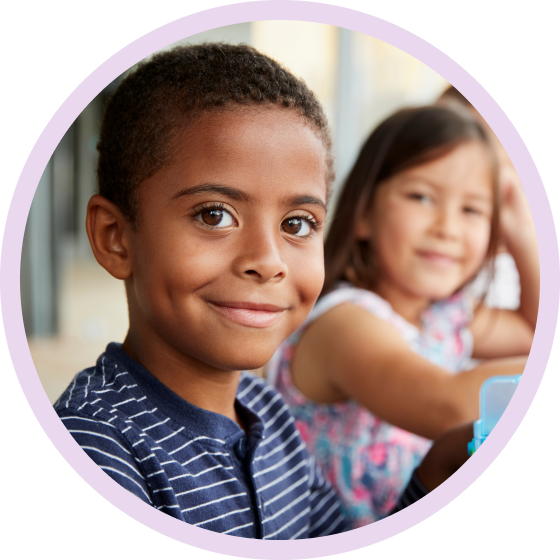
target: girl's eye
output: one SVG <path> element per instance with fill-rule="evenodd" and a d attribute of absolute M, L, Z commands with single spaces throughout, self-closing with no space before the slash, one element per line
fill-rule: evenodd
<path fill-rule="evenodd" d="M 431 202 L 431 198 L 429 195 L 418 193 L 412 193 L 408 195 L 410 199 L 414 200 L 427 204 Z"/>
<path fill-rule="evenodd" d="M 305 237 L 309 235 L 312 231 L 312 227 L 310 223 L 307 219 L 299 217 L 292 217 L 288 218 L 282 222 L 282 230 L 291 235 L 299 237 Z"/>
<path fill-rule="evenodd" d="M 463 210 L 465 213 L 475 215 L 480 215 L 482 212 L 476 208 L 470 207 L 465 207 Z"/>
<path fill-rule="evenodd" d="M 232 215 L 224 209 L 218 208 L 211 208 L 200 211 L 196 216 L 198 220 L 211 227 L 220 228 L 228 227 L 234 224 L 234 219 Z"/>

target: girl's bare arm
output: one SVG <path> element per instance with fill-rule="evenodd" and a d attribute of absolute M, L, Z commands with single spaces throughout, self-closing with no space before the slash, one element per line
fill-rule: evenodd
<path fill-rule="evenodd" d="M 474 358 L 491 358 L 515 355 L 521 353 L 526 354 L 530 351 L 538 313 L 540 282 L 539 259 L 535 229 L 526 199 L 517 175 L 507 168 L 502 173 L 511 173 L 502 179 L 501 232 L 508 250 L 514 259 L 519 273 L 521 290 L 519 308 L 515 311 L 491 309 L 484 307 L 478 310 L 471 325 L 474 342 Z"/>
<path fill-rule="evenodd" d="M 479 415 L 479 389 L 484 380 L 494 375 L 523 373 L 526 358 L 517 358 L 489 361 L 473 369 L 455 375 L 423 358 L 412 351 L 395 328 L 367 311 L 347 302 L 338 306 L 321 316 L 304 332 L 296 349 L 292 363 L 292 377 L 297 388 L 310 399 L 322 403 L 332 403 L 352 398 L 382 419 L 401 428 L 433 440 L 447 430 L 461 423 L 477 419 Z"/>

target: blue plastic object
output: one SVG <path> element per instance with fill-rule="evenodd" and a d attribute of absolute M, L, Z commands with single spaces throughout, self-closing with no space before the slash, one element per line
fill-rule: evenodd
<path fill-rule="evenodd" d="M 498 376 L 487 379 L 482 385 L 480 392 L 480 419 L 474 422 L 473 429 L 473 433 L 474 437 L 468 445 L 468 449 L 469 455 L 472 455 L 486 439 L 499 420 L 509 403 L 518 385 L 521 375 L 515 375 L 513 376 Z"/>

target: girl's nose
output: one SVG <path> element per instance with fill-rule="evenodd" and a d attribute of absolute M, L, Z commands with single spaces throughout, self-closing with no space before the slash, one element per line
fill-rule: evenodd
<path fill-rule="evenodd" d="M 261 232 L 258 234 L 248 235 L 244 236 L 240 254 L 235 263 L 236 273 L 246 278 L 253 278 L 260 283 L 272 282 L 279 282 L 287 276 L 288 272 L 288 267 L 282 256 L 279 245 L 280 239 L 276 239 L 275 234 Z"/>
<path fill-rule="evenodd" d="M 458 237 L 459 233 L 459 227 L 460 225 L 457 213 L 452 207 L 442 207 L 437 210 L 435 217 L 433 229 L 435 234 L 439 237 L 444 238 L 449 238 L 454 239 Z"/>

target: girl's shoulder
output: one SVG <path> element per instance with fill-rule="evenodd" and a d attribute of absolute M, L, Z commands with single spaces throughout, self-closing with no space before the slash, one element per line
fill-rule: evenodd
<path fill-rule="evenodd" d="M 369 312 L 380 319 L 392 325 L 403 335 L 405 339 L 410 339 L 418 336 L 418 328 L 408 322 L 401 316 L 395 312 L 390 303 L 374 292 L 364 289 L 357 288 L 350 284 L 345 282 L 341 282 L 330 292 L 321 298 L 313 309 L 304 325 L 304 327 L 313 322 L 328 311 L 341 304 L 346 303 L 351 303 Z"/>
<path fill-rule="evenodd" d="M 408 340 L 414 339 L 421 335 L 421 331 L 414 325 L 407 321 L 393 309 L 390 303 L 374 292 L 364 289 L 357 288 L 349 283 L 341 282 L 331 292 L 320 298 L 308 317 L 303 327 L 304 328 L 335 307 L 344 303 L 351 303 L 366 310 L 381 319 L 392 325 Z M 476 293 L 471 289 L 467 287 L 447 298 L 434 302 L 423 314 L 422 320 L 424 333 L 434 329 L 438 330 L 442 328 L 448 331 L 459 331 L 468 327 L 472 320 L 476 303 Z"/>
<path fill-rule="evenodd" d="M 339 284 L 330 292 L 319 299 L 309 316 L 306 323 L 312 322 L 331 309 L 343 303 L 353 303 L 358 306 L 368 310 L 377 315 L 383 315 L 387 317 L 391 315 L 392 309 L 389 303 L 378 295 L 368 290 L 357 288 L 348 283 L 344 282 Z"/>
<path fill-rule="evenodd" d="M 302 334 L 310 325 L 318 320 L 329 311 L 344 303 L 351 303 L 368 311 L 386 321 L 392 322 L 396 315 L 396 320 L 400 319 L 405 326 L 406 321 L 395 314 L 389 303 L 376 294 L 367 290 L 357 288 L 346 282 L 339 282 L 334 289 L 319 299 L 310 313 L 303 325 L 285 340 L 276 351 L 266 367 L 266 376 L 270 383 L 276 384 L 279 372 L 284 371 L 284 382 L 285 386 L 291 386 L 289 367 L 296 347 Z M 304 400 L 294 387 L 292 392 L 293 401 L 300 403 Z M 286 397 L 286 391 L 282 392 Z M 412 329 L 416 327 L 409 325 Z"/>

